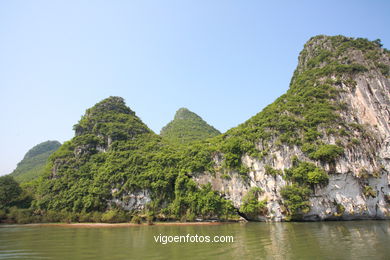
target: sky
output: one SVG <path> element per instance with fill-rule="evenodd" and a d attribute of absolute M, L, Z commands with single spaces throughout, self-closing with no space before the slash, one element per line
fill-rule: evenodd
<path fill-rule="evenodd" d="M 381 39 L 384 46 L 390 50 L 390 1 L 231 1 L 227 0 L 127 1 L 50 1 L 5 0 L 0 2 L 0 175 L 10 173 L 28 150 L 38 143 L 48 140 L 67 141 L 75 135 L 71 127 L 77 123 L 87 108 L 109 96 L 120 96 L 124 98 L 128 106 L 156 133 L 173 118 L 175 111 L 181 107 L 186 107 L 223 132 L 243 122 L 260 111 L 287 90 L 301 50 L 305 42 L 313 36 L 321 34 Z"/>

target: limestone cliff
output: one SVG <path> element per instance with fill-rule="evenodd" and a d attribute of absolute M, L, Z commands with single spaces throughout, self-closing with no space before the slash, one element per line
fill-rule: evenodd
<path fill-rule="evenodd" d="M 339 36 L 334 37 L 318 36 L 308 41 L 300 55 L 298 65 L 290 86 L 289 95 L 298 98 L 302 89 L 295 91 L 298 87 L 306 88 L 304 80 L 314 86 L 326 85 L 334 92 L 326 98 L 336 109 L 328 113 L 335 113 L 336 119 L 317 124 L 315 128 L 315 138 L 308 138 L 308 128 L 300 130 L 298 125 L 292 129 L 299 140 L 295 142 L 286 142 L 280 139 L 284 132 L 280 131 L 273 135 L 264 143 L 265 138 L 259 138 L 256 143 L 258 151 L 266 151 L 261 158 L 244 153 L 241 158 L 242 164 L 249 168 L 248 178 L 243 178 L 237 170 L 220 170 L 213 175 L 206 172 L 194 174 L 194 177 L 199 184 L 211 183 L 214 188 L 233 201 L 236 207 L 240 208 L 243 198 L 252 187 L 259 187 L 264 191 L 258 199 L 267 201 L 267 214 L 257 214 L 255 219 L 262 220 L 281 221 L 290 218 L 289 210 L 281 193 L 282 189 L 294 181 L 286 177 L 284 172 L 293 166 L 293 160 L 311 162 L 328 173 L 328 180 L 324 183 L 310 184 L 312 191 L 308 197 L 308 209 L 300 211 L 302 220 L 390 218 L 390 85 L 389 74 L 390 56 L 388 51 L 380 48 L 380 42 L 369 44 L 362 39 L 355 39 Z M 321 158 L 309 149 L 311 144 L 342 146 L 342 153 L 336 158 Z M 280 115 L 286 114 L 303 120 L 307 119 L 304 115 L 288 107 L 279 111 Z M 224 153 L 219 153 L 214 159 L 216 165 L 223 165 Z M 301 140 L 307 140 L 306 144 L 302 144 Z M 302 111 L 306 104 L 301 103 Z M 245 125 L 252 124 L 250 119 Z M 315 90 L 310 95 L 316 95 Z"/>

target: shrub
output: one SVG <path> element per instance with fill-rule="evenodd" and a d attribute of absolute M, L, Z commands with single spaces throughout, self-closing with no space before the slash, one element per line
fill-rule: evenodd
<path fill-rule="evenodd" d="M 92 222 L 92 213 L 91 213 L 81 212 L 83 213 L 79 213 L 79 219 L 78 217 L 79 222 Z"/>
<path fill-rule="evenodd" d="M 363 168 L 360 169 L 358 173 L 357 177 L 361 179 L 368 179 L 369 177 L 369 173 L 367 169 L 363 167 Z"/>
<path fill-rule="evenodd" d="M 367 197 L 371 196 L 371 197 L 375 198 L 376 197 L 376 193 L 371 186 L 367 185 L 365 186 L 364 186 L 363 190 L 363 194 Z"/>
<path fill-rule="evenodd" d="M 336 161 L 334 160 L 336 159 L 343 154 L 344 150 L 340 147 L 336 145 L 332 145 L 326 144 L 324 145 L 320 145 L 316 151 L 309 154 L 309 157 L 312 159 L 318 160 L 329 163 L 332 162 Z"/>
<path fill-rule="evenodd" d="M 6 216 L 7 220 L 13 222 L 13 223 L 24 224 L 31 223 L 35 222 L 35 219 L 30 209 L 20 209 L 16 207 L 12 207 L 8 209 L 10 210 Z"/>
<path fill-rule="evenodd" d="M 379 168 L 375 168 L 372 173 L 372 176 L 376 178 L 380 178 L 382 171 L 383 170 L 382 167 L 377 167 Z"/>
<path fill-rule="evenodd" d="M 173 216 L 180 218 L 184 221 L 188 221 L 186 215 L 190 213 L 196 216 L 202 216 L 203 219 L 211 218 L 216 216 L 220 217 L 222 216 L 227 218 L 230 215 L 234 214 L 234 207 L 232 206 L 232 202 L 220 196 L 216 191 L 212 190 L 211 184 L 204 185 L 200 187 L 197 187 L 196 183 L 186 175 L 182 174 L 176 179 L 175 188 L 175 199 L 169 206 L 169 210 Z"/>
<path fill-rule="evenodd" d="M 328 180 L 328 176 L 324 170 L 317 168 L 316 167 L 313 171 L 309 171 L 307 175 L 308 179 L 308 183 L 314 184 L 318 184 L 327 182 Z"/>
<path fill-rule="evenodd" d="M 316 151 L 317 147 L 315 144 L 311 143 L 304 143 L 302 146 L 301 151 L 307 154 L 308 154 L 312 153 Z"/>
<path fill-rule="evenodd" d="M 334 69 L 335 69 L 336 73 L 348 73 L 353 74 L 367 71 L 368 69 L 364 66 L 360 64 L 355 64 L 347 65 L 343 64 L 340 64 L 336 65 Z"/>
<path fill-rule="evenodd" d="M 377 66 L 380 70 L 384 77 L 385 75 L 386 77 L 390 75 L 390 66 L 387 65 L 382 63 L 375 64 L 377 65 Z"/>
<path fill-rule="evenodd" d="M 322 184 L 327 182 L 328 180 L 328 174 L 322 169 L 318 168 L 315 164 L 308 162 L 302 162 L 296 159 L 293 163 L 293 167 L 290 168 L 285 170 L 286 176 L 286 178 L 294 182 L 296 182 L 300 184 Z"/>
<path fill-rule="evenodd" d="M 61 221 L 61 217 L 59 213 L 60 212 L 52 211 L 53 210 L 49 210 L 44 212 L 42 218 L 42 222 L 47 223 L 52 223 L 59 222 Z"/>
<path fill-rule="evenodd" d="M 308 200 L 310 195 L 311 191 L 307 186 L 299 186 L 296 184 L 291 184 L 293 185 L 288 185 L 282 188 L 281 190 L 281 194 L 284 200 L 284 204 L 287 208 L 292 219 L 296 219 L 294 220 L 300 219 L 302 214 L 307 213 L 309 212 L 310 208 L 310 204 Z"/>
<path fill-rule="evenodd" d="M 267 174 L 273 176 L 282 175 L 283 171 L 282 173 L 282 170 L 272 168 L 271 166 L 267 165 L 265 165 L 265 174 Z"/>
<path fill-rule="evenodd" d="M 321 135 L 321 133 L 316 130 L 315 130 L 311 128 L 306 132 L 304 137 L 305 141 L 309 142 L 317 140 Z"/>
<path fill-rule="evenodd" d="M 6 219 L 7 215 L 5 210 L 4 209 L 0 209 L 0 223 L 2 219 Z"/>
<path fill-rule="evenodd" d="M 112 210 L 112 209 L 108 211 L 104 213 L 103 212 L 102 219 L 101 217 L 102 222 L 113 223 L 126 222 L 126 216 L 124 212 L 122 211 L 116 210 Z"/>
<path fill-rule="evenodd" d="M 22 192 L 22 190 L 19 185 L 14 179 L 13 177 L 7 175 L 5 176 L 0 177 L 0 208 L 11 206 L 17 201 Z"/>
<path fill-rule="evenodd" d="M 61 222 L 71 223 L 73 222 L 77 222 L 78 220 L 78 214 L 76 213 L 70 212 L 63 210 L 57 214 L 61 215 L 59 217 Z"/>
<path fill-rule="evenodd" d="M 224 165 L 226 168 L 233 169 L 238 168 L 241 164 L 241 157 L 243 153 L 240 140 L 239 140 L 235 138 L 227 138 L 225 142 L 221 147 L 221 149 L 224 154 L 225 159 L 224 161 Z"/>
<path fill-rule="evenodd" d="M 355 138 L 352 138 L 351 141 L 352 144 L 355 145 L 359 145 L 361 143 L 359 139 Z"/>
<path fill-rule="evenodd" d="M 339 217 L 343 215 L 345 211 L 345 207 L 341 204 L 334 202 L 334 203 L 336 206 L 336 211 L 335 216 L 338 216 Z"/>
<path fill-rule="evenodd" d="M 154 216 L 152 215 L 147 215 L 146 220 L 148 225 L 153 225 Z"/>
<path fill-rule="evenodd" d="M 249 217 L 254 218 L 258 215 L 260 214 L 262 215 L 266 214 L 267 210 L 266 204 L 266 200 L 260 201 L 259 202 L 258 197 L 262 191 L 259 187 L 254 187 L 249 190 L 247 194 L 243 197 L 242 202 L 240 209 L 240 213 L 241 212 Z"/>
<path fill-rule="evenodd" d="M 196 220 L 196 216 L 195 213 L 194 213 L 189 209 L 188 209 L 185 215 L 181 217 L 180 221 L 183 222 L 192 222 Z"/>
<path fill-rule="evenodd" d="M 95 223 L 98 223 L 102 221 L 102 213 L 98 212 L 93 212 L 91 215 L 91 221 Z"/>
<path fill-rule="evenodd" d="M 228 174 L 225 173 L 221 175 L 221 178 L 226 180 L 230 180 L 231 178 L 232 177 Z"/>
<path fill-rule="evenodd" d="M 131 220 L 131 223 L 136 224 L 141 224 L 142 221 L 140 216 L 136 215 L 134 215 Z"/>
<path fill-rule="evenodd" d="M 238 168 L 238 170 L 237 168 L 239 174 L 241 175 L 245 175 L 245 176 L 250 172 L 250 168 L 245 166 L 246 165 L 241 164 Z"/>

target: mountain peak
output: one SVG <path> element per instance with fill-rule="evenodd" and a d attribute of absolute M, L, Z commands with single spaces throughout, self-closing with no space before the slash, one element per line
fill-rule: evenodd
<path fill-rule="evenodd" d="M 298 61 L 298 66 L 296 72 L 300 73 L 309 69 L 320 69 L 329 65 L 333 68 L 328 68 L 328 72 L 333 71 L 336 64 L 340 66 L 335 69 L 341 72 L 360 72 L 365 69 L 362 66 L 371 67 L 384 62 L 382 59 L 384 53 L 388 53 L 388 50 L 381 48 L 382 46 L 380 39 L 372 41 L 365 38 L 353 38 L 340 35 L 334 36 L 319 35 L 311 38 L 305 43 L 304 47 L 299 56 Z M 326 70 L 321 72 L 326 73 Z"/>
<path fill-rule="evenodd" d="M 186 108 L 182 108 L 178 109 L 174 117 L 174 120 L 169 123 L 161 129 L 160 135 L 164 138 L 170 141 L 177 143 L 187 143 L 198 140 L 202 140 L 208 138 L 218 135 L 220 132 L 201 118 L 200 116 Z"/>
<path fill-rule="evenodd" d="M 200 119 L 202 118 L 195 113 L 184 107 L 177 110 L 175 115 L 174 120 L 183 120 L 193 118 L 200 118 Z"/>
<path fill-rule="evenodd" d="M 110 96 L 94 105 L 92 108 L 88 109 L 86 114 L 92 114 L 101 113 L 112 112 L 135 115 L 135 111 L 134 113 L 130 108 L 126 106 L 124 99 L 121 97 L 114 96 Z"/>
<path fill-rule="evenodd" d="M 49 140 L 36 145 L 28 151 L 25 155 L 23 159 L 28 159 L 35 156 L 39 155 L 48 151 L 57 150 L 61 145 L 62 144 L 58 141 L 51 141 Z"/>
<path fill-rule="evenodd" d="M 74 127 L 77 136 L 85 134 L 91 134 L 102 137 L 108 140 L 119 140 L 132 138 L 136 135 L 142 133 L 151 132 L 151 130 L 147 127 L 125 103 L 124 98 L 111 96 L 99 102 L 92 107 L 86 110 L 86 113 Z M 109 143 L 112 141 L 105 141 Z"/>

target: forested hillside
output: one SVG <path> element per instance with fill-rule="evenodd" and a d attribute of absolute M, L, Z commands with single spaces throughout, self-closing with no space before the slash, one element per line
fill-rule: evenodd
<path fill-rule="evenodd" d="M 10 175 L 15 178 L 15 180 L 21 183 L 30 181 L 36 178 L 43 173 L 44 168 L 50 155 L 58 149 L 61 145 L 61 143 L 57 141 L 47 141 L 39 144 L 30 149 L 25 155 L 23 159 L 18 163 L 17 167 Z"/>

